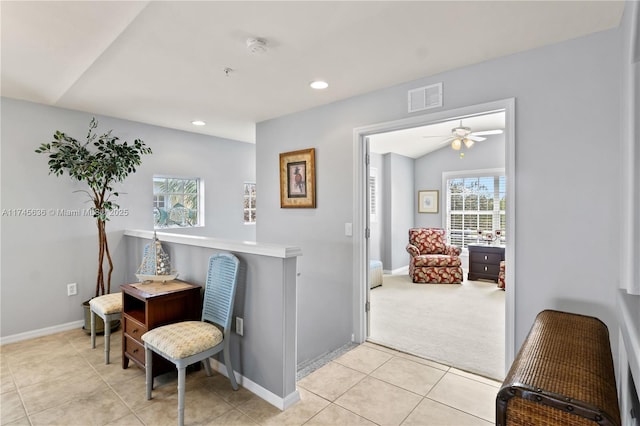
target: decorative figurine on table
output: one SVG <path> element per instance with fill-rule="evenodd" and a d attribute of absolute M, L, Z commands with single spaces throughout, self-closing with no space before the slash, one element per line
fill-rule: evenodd
<path fill-rule="evenodd" d="M 176 278 L 178 275 L 176 271 L 171 269 L 171 265 L 169 256 L 163 249 L 161 244 L 154 231 L 154 236 L 153 241 L 145 246 L 142 262 L 136 273 L 136 276 L 140 282 L 154 281 L 159 282 L 163 282 L 170 281 Z"/>
<path fill-rule="evenodd" d="M 477 234 L 478 232 L 478 237 L 479 241 L 481 239 L 485 241 L 487 245 L 491 244 L 495 241 L 498 240 L 499 242 L 501 235 L 501 231 L 496 229 L 495 233 L 489 231 L 485 231 L 478 229 Z"/>

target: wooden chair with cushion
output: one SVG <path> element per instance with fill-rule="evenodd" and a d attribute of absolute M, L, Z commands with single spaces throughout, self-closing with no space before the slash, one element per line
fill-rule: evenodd
<path fill-rule="evenodd" d="M 207 375 L 211 376 L 211 369 L 208 358 L 222 351 L 227 372 L 233 390 L 238 389 L 232 364 L 229 345 L 230 339 L 232 314 L 236 290 L 239 261 L 235 256 L 229 253 L 219 253 L 210 257 L 204 295 L 202 321 L 186 321 L 167 325 L 152 329 L 142 336 L 145 347 L 146 375 L 146 396 L 148 400 L 152 397 L 153 380 L 152 371 L 152 351 L 174 363 L 178 371 L 178 425 L 183 426 L 184 420 L 186 367 L 197 362 L 203 362 Z"/>
<path fill-rule="evenodd" d="M 111 322 L 121 318 L 122 314 L 122 293 L 119 292 L 96 297 L 89 301 L 91 320 L 91 340 L 92 348 L 96 348 L 96 315 L 103 319 L 104 326 L 105 364 L 109 364 L 110 348 L 110 344 Z"/>

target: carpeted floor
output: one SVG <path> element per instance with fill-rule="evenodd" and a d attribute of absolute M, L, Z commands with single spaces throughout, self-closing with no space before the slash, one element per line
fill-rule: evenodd
<path fill-rule="evenodd" d="M 498 289 L 495 283 L 478 281 L 464 281 L 461 285 L 439 284 L 413 284 L 407 275 L 384 275 L 383 285 L 371 290 L 370 341 L 500 381 L 505 377 L 504 342 L 505 292 Z"/>

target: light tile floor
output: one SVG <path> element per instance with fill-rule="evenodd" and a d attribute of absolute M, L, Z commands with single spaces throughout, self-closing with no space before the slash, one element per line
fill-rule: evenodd
<path fill-rule="evenodd" d="M 236 392 L 232 391 L 228 379 L 219 373 L 208 378 L 202 369 L 187 374 L 185 421 L 187 425 L 487 425 L 494 422 L 495 396 L 501 383 L 369 343 L 365 343 L 344 354 L 303 378 L 297 383 L 302 400 L 283 412 L 243 388 Z M 157 379 L 152 400 L 146 401 L 143 371 L 135 367 L 121 368 L 121 330 L 112 335 L 111 364 L 104 365 L 103 338 L 99 336 L 97 349 L 90 349 L 90 339 L 81 329 L 0 346 L 0 425 L 58 425 L 62 426 L 87 425 L 175 425 L 177 421 L 177 395 L 175 374 Z"/>

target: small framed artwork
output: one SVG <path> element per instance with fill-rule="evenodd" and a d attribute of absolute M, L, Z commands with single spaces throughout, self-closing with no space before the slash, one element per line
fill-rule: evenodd
<path fill-rule="evenodd" d="M 280 153 L 280 188 L 281 208 L 316 208 L 315 183 L 315 148 L 308 149 L 284 153 Z"/>
<path fill-rule="evenodd" d="M 438 213 L 439 209 L 439 190 L 422 190 L 418 192 L 418 213 Z"/>

